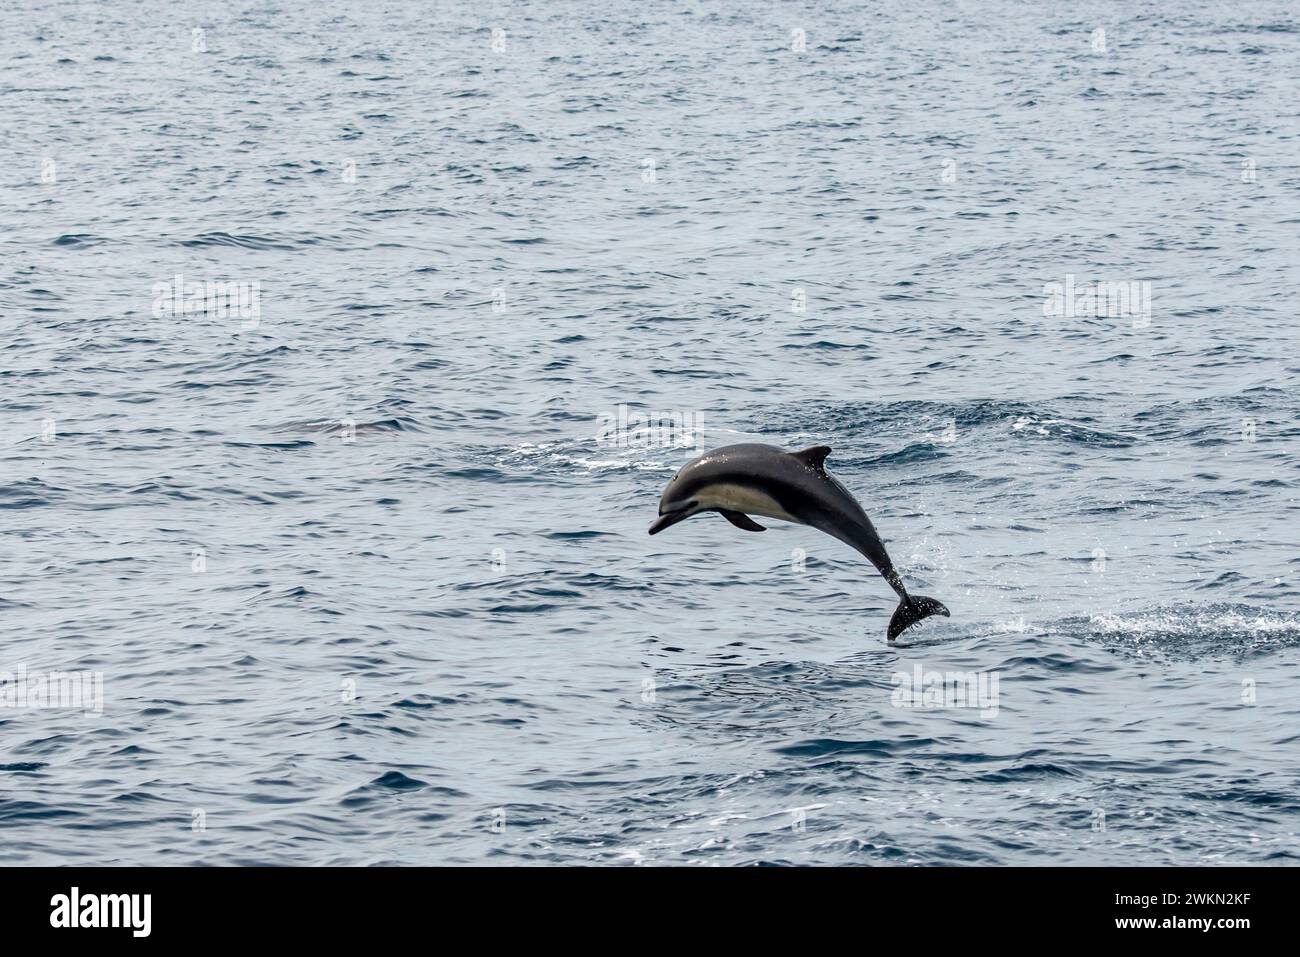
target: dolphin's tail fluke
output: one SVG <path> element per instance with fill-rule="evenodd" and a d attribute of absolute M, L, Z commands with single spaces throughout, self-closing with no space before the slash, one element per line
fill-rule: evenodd
<path fill-rule="evenodd" d="M 943 604 L 935 599 L 919 595 L 904 597 L 892 617 L 888 629 L 888 641 L 892 643 L 903 631 L 922 620 L 936 614 L 947 617 L 951 614 Z"/>

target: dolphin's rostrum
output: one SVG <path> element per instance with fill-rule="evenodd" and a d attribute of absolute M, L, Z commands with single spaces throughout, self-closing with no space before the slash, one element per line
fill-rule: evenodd
<path fill-rule="evenodd" d="M 766 530 L 748 516 L 759 515 L 812 526 L 846 543 L 869 559 L 902 600 L 888 624 L 888 641 L 892 642 L 907 628 L 932 614 L 949 615 L 948 608 L 933 598 L 908 595 L 872 523 L 853 496 L 824 467 L 830 447 L 818 446 L 792 453 L 763 444 L 737 444 L 710 451 L 687 463 L 665 487 L 659 507 L 659 518 L 648 528 L 651 536 L 700 512 L 717 511 L 736 527 L 754 532 Z"/>

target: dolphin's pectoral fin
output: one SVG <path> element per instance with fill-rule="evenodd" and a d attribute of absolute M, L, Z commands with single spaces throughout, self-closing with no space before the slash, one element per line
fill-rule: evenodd
<path fill-rule="evenodd" d="M 765 527 L 760 525 L 748 516 L 740 512 L 730 510 L 720 509 L 720 513 L 733 525 L 744 530 L 759 532 L 766 530 Z"/>
<path fill-rule="evenodd" d="M 832 450 L 830 446 L 814 446 L 801 451 L 789 453 L 811 468 L 823 473 L 825 460 Z"/>

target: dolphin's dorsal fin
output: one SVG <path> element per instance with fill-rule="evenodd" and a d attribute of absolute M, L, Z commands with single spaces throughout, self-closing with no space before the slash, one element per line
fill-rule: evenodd
<path fill-rule="evenodd" d="M 820 472 L 825 472 L 824 463 L 826 458 L 832 451 L 831 447 L 825 446 L 814 446 L 791 454 L 809 467 Z"/>

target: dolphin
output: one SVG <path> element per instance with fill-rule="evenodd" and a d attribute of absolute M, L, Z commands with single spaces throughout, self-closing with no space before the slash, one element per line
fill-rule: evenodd
<path fill-rule="evenodd" d="M 908 594 L 878 534 L 864 510 L 842 484 L 825 470 L 825 461 L 832 449 L 824 445 L 793 452 L 762 444 L 747 443 L 723 447 L 705 453 L 683 466 L 665 488 L 659 506 L 659 518 L 648 528 L 651 536 L 698 513 L 716 511 L 738 528 L 750 531 L 766 530 L 749 516 L 758 515 L 811 526 L 844 542 L 867 558 L 901 598 L 889 624 L 886 639 L 891 643 L 908 627 L 934 614 L 950 616 L 948 608 L 933 598 Z"/>

